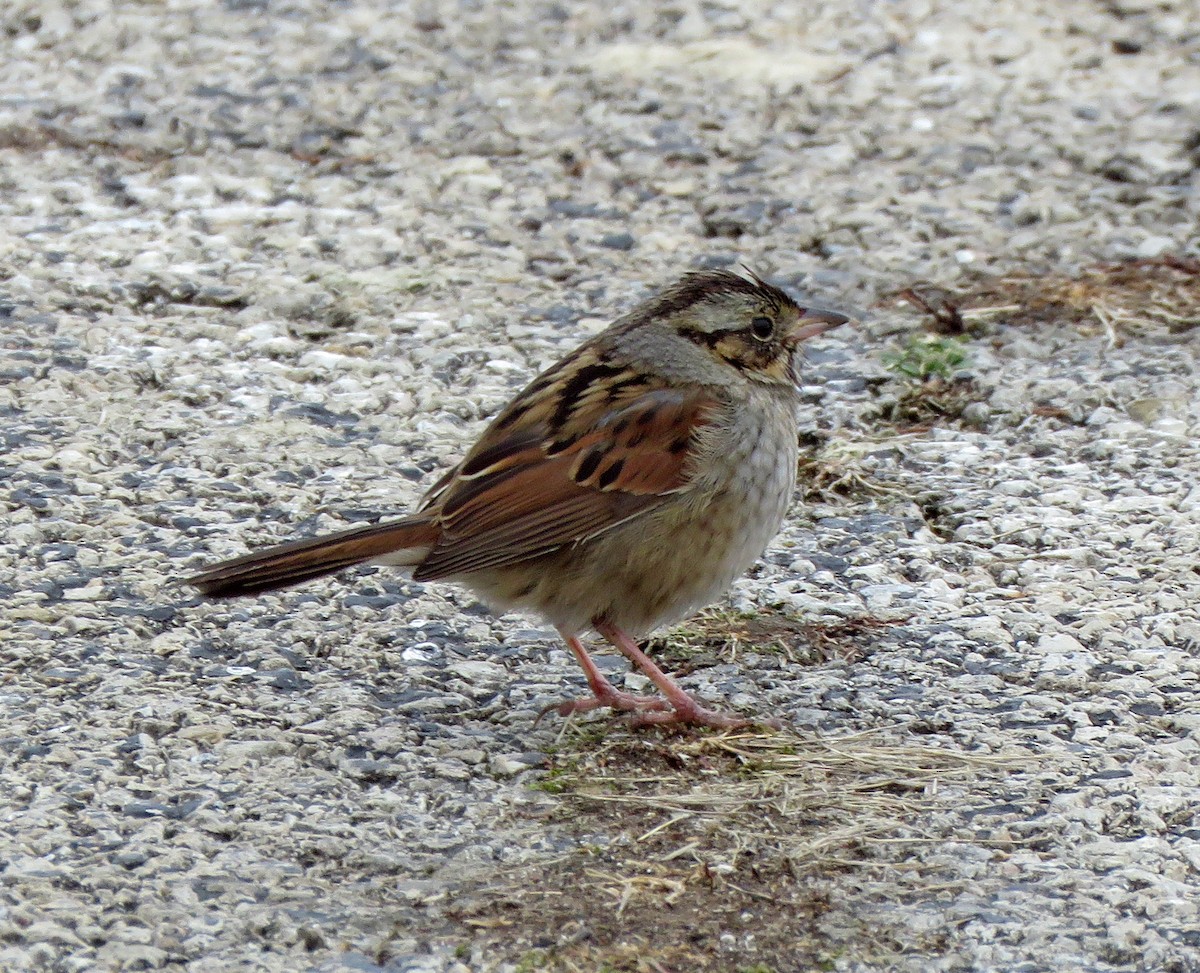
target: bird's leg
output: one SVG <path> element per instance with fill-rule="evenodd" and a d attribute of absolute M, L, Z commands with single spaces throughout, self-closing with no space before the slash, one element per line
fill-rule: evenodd
<path fill-rule="evenodd" d="M 646 674 L 666 697 L 672 708 L 672 712 L 636 712 L 634 718 L 635 725 L 683 723 L 730 729 L 736 729 L 756 725 L 778 726 L 778 721 L 753 720 L 724 714 L 703 707 L 655 664 L 624 631 L 609 622 L 598 620 L 592 622 L 597 632 L 610 642 L 635 665 Z"/>
<path fill-rule="evenodd" d="M 600 671 L 578 638 L 574 635 L 560 629 L 560 633 L 583 669 L 589 686 L 594 694 L 593 698 L 570 700 L 547 707 L 538 717 L 553 709 L 560 715 L 567 716 L 576 713 L 581 713 L 604 707 L 625 711 L 667 710 L 671 705 L 665 700 L 634 695 L 616 689 Z"/>

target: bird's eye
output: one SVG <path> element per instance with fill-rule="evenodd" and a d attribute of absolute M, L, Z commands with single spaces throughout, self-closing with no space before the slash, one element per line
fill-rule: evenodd
<path fill-rule="evenodd" d="M 775 324 L 773 320 L 766 316 L 755 316 L 750 323 L 751 329 L 755 337 L 761 340 L 766 340 L 770 338 L 774 332 Z"/>

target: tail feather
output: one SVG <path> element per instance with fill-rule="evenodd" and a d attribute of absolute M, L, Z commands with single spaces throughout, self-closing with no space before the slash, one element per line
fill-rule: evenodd
<path fill-rule="evenodd" d="M 337 533 L 288 543 L 217 564 L 185 580 L 207 597 L 230 597 L 257 593 L 289 586 L 363 562 L 384 557 L 392 564 L 418 564 L 436 540 L 439 530 L 428 517 L 415 516 L 401 520 L 355 528 Z"/>

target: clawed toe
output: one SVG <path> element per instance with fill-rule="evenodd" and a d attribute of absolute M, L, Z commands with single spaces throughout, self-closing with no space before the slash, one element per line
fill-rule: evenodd
<path fill-rule="evenodd" d="M 693 725 L 735 730 L 751 727 L 783 728 L 783 722 L 777 719 L 752 719 L 720 713 L 702 706 L 661 670 L 623 631 L 602 620 L 595 620 L 596 629 L 649 677 L 665 698 L 639 696 L 618 690 L 602 674 L 577 637 L 569 631 L 560 629 L 565 641 L 581 665 L 594 695 L 589 698 L 569 700 L 547 706 L 539 713 L 538 722 L 552 710 L 565 717 L 605 707 L 630 714 L 630 722 L 634 727 L 656 725 Z"/>
<path fill-rule="evenodd" d="M 635 727 L 683 725 L 704 726 L 732 730 L 760 727 L 778 730 L 783 728 L 783 721 L 776 719 L 752 719 L 723 713 L 706 708 L 691 700 L 682 705 L 658 698 L 639 696 L 615 690 L 611 693 L 604 693 L 592 697 L 568 700 L 548 705 L 540 711 L 536 723 L 552 711 L 563 717 L 590 712 L 597 709 L 606 708 L 630 714 L 630 724 Z"/>
<path fill-rule="evenodd" d="M 632 715 L 631 722 L 636 727 L 654 725 L 692 725 L 734 730 L 761 727 L 777 730 L 783 729 L 783 721 L 776 719 L 754 719 L 720 713 L 693 703 L 693 705 L 676 708 L 672 707 L 669 712 L 639 712 Z"/>
<path fill-rule="evenodd" d="M 604 692 L 591 697 L 564 701 L 547 706 L 539 714 L 538 721 L 551 710 L 564 717 L 589 712 L 596 709 L 605 708 L 637 714 L 646 714 L 650 711 L 670 710 L 672 706 L 664 699 L 640 696 L 616 690 Z"/>

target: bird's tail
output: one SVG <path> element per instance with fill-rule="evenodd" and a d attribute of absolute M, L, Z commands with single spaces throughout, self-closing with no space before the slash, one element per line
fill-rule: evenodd
<path fill-rule="evenodd" d="M 332 534 L 288 543 L 217 564 L 185 580 L 207 597 L 228 597 L 252 594 L 289 586 L 366 561 L 383 560 L 392 565 L 416 565 L 424 558 L 438 537 L 439 529 L 427 516 L 417 515 L 400 520 L 356 528 Z"/>

